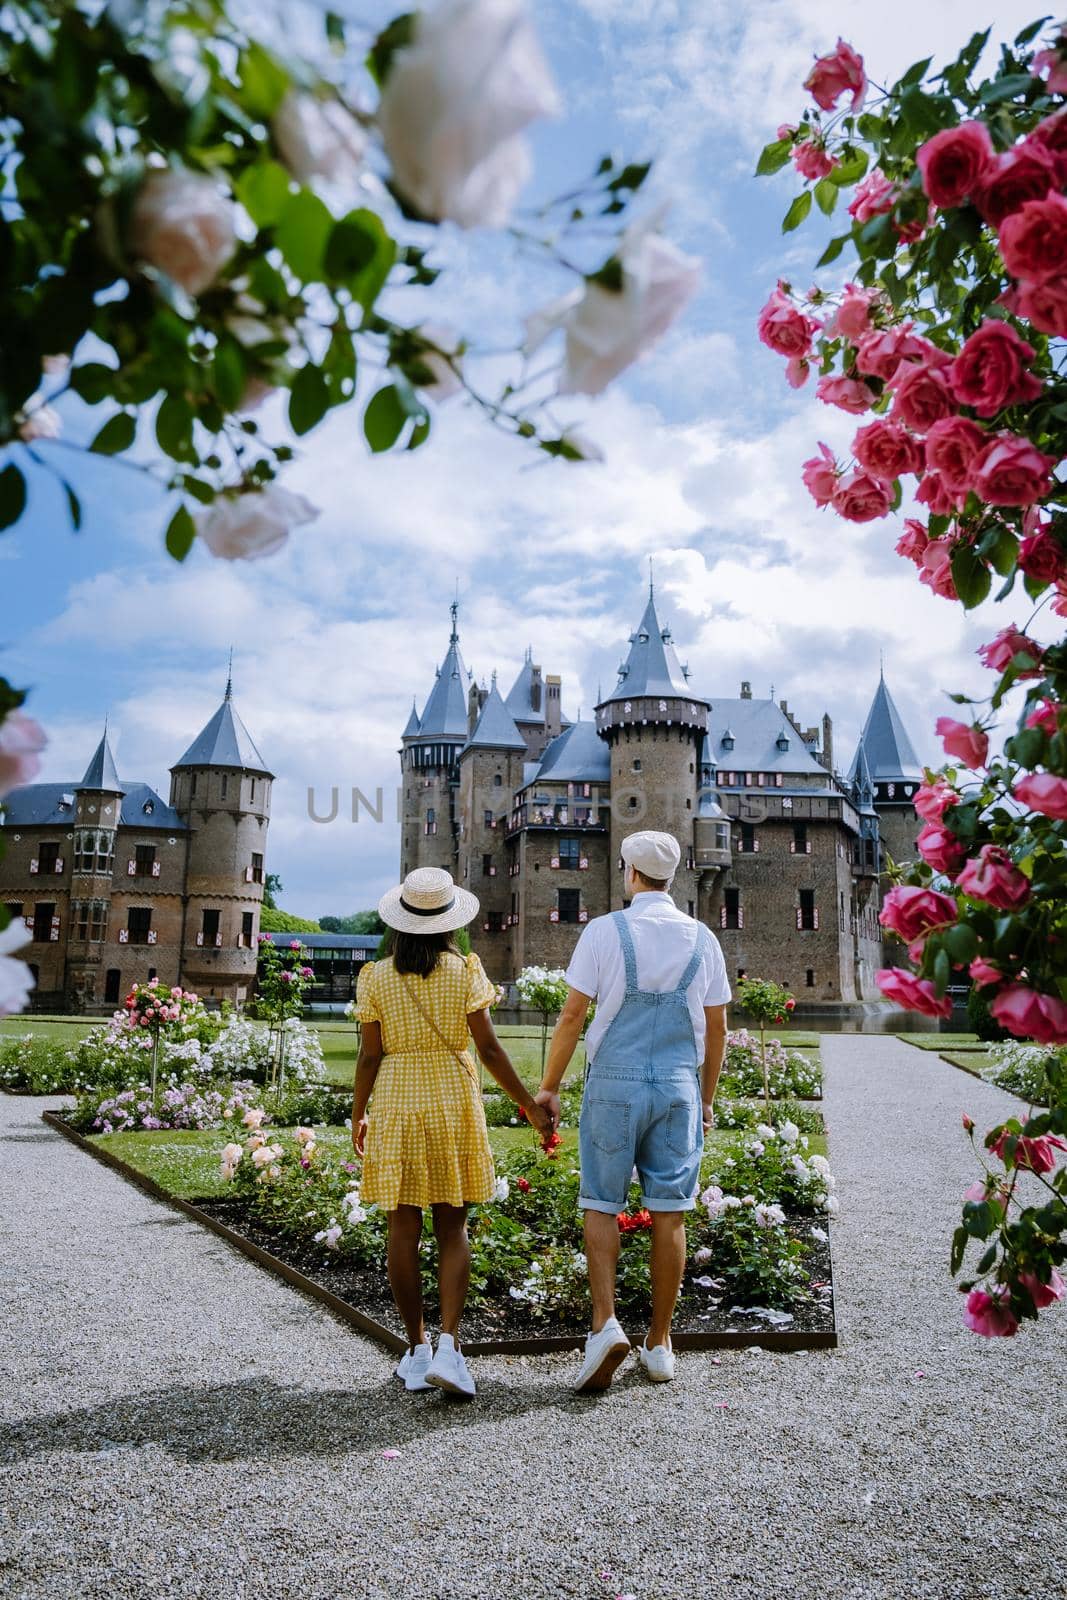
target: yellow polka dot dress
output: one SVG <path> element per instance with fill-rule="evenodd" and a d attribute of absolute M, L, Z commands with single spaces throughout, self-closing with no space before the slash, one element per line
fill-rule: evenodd
<path fill-rule="evenodd" d="M 457 1206 L 488 1201 L 492 1197 L 495 1179 L 476 1064 L 468 1048 L 468 1014 L 488 1007 L 495 994 L 478 957 L 444 952 L 429 977 L 397 973 L 391 958 L 364 965 L 357 984 L 357 1011 L 361 1021 L 380 1023 L 384 1052 L 369 1107 L 361 1192 L 364 1200 L 391 1210 L 402 1204 L 427 1207 L 439 1202 Z M 440 1039 L 411 997 L 413 993 L 445 1037 Z M 461 1053 L 462 1063 L 448 1046 Z"/>

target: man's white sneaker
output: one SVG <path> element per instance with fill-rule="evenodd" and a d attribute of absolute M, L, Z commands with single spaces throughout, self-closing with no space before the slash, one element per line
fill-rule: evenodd
<path fill-rule="evenodd" d="M 404 1379 L 405 1389 L 409 1392 L 418 1392 L 428 1390 L 430 1386 L 426 1379 L 433 1357 L 433 1350 L 429 1342 L 424 1342 L 408 1353 Z"/>
<path fill-rule="evenodd" d="M 612 1317 L 595 1333 L 591 1332 L 586 1339 L 584 1359 L 574 1384 L 576 1391 L 602 1391 L 608 1387 L 617 1368 L 625 1359 L 631 1348 L 630 1342 L 617 1319 Z"/>
<path fill-rule="evenodd" d="M 646 1338 L 638 1352 L 639 1363 L 650 1379 L 655 1382 L 670 1382 L 675 1376 L 675 1358 L 669 1339 L 666 1345 L 658 1345 L 649 1349 Z"/>
<path fill-rule="evenodd" d="M 465 1398 L 472 1398 L 476 1392 L 476 1385 L 468 1370 L 463 1356 L 450 1335 L 442 1334 L 439 1339 L 437 1351 L 425 1372 L 426 1385 Z"/>
<path fill-rule="evenodd" d="M 394 1370 L 394 1376 L 402 1381 L 406 1380 L 407 1375 L 411 1365 L 414 1353 L 413 1349 L 407 1348 Z M 423 1341 L 423 1345 L 414 1347 L 416 1351 L 422 1348 L 428 1349 L 432 1358 L 432 1347 L 428 1341 Z"/>

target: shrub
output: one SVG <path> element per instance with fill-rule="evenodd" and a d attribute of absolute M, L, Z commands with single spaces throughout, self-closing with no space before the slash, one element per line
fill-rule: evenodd
<path fill-rule="evenodd" d="M 778 1039 L 767 1039 L 766 1044 L 767 1075 L 772 1098 L 791 1096 L 803 1099 L 821 1098 L 822 1072 L 818 1058 L 784 1047 Z M 747 1030 L 742 1029 L 728 1033 L 726 1057 L 720 1083 L 721 1092 L 728 1098 L 762 1096 L 764 1088 L 759 1039 Z"/>
<path fill-rule="evenodd" d="M 1033 1104 L 1049 1105 L 1051 1074 L 1058 1062 L 1067 1063 L 1067 1050 L 1010 1041 L 992 1046 L 989 1060 L 980 1070 L 981 1077 Z"/>

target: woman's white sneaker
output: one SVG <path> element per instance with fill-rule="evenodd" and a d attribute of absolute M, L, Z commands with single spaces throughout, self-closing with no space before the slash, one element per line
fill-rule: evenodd
<path fill-rule="evenodd" d="M 439 1339 L 437 1351 L 425 1372 L 426 1386 L 439 1388 L 448 1393 L 471 1399 L 476 1393 L 476 1385 L 468 1370 L 463 1356 L 450 1335 L 442 1334 Z"/>
<path fill-rule="evenodd" d="M 670 1340 L 666 1344 L 648 1348 L 646 1338 L 638 1352 L 639 1363 L 650 1379 L 655 1382 L 670 1382 L 675 1376 L 675 1359 Z"/>
<path fill-rule="evenodd" d="M 418 1392 L 427 1390 L 431 1387 L 427 1380 L 427 1376 L 433 1357 L 433 1350 L 429 1342 L 423 1342 L 407 1354 L 405 1370 L 403 1374 L 405 1389 L 409 1392 Z"/>
<path fill-rule="evenodd" d="M 612 1317 L 595 1333 L 591 1332 L 586 1339 L 584 1358 L 573 1387 L 578 1391 L 594 1392 L 604 1390 L 609 1386 L 615 1371 L 631 1350 L 630 1342 L 617 1319 Z"/>

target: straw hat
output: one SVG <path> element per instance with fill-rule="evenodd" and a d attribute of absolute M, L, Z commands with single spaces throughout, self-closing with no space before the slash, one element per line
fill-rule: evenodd
<path fill-rule="evenodd" d="M 470 923 L 479 911 L 479 901 L 473 893 L 456 886 L 449 872 L 443 869 L 427 867 L 413 870 L 405 878 L 402 884 L 386 893 L 379 902 L 378 911 L 383 921 L 392 928 L 408 933 L 427 934 L 453 930 Z"/>

